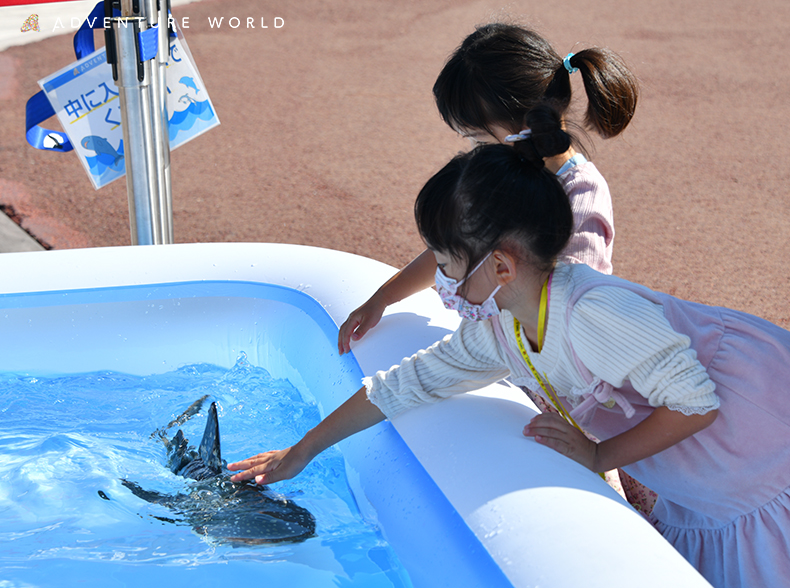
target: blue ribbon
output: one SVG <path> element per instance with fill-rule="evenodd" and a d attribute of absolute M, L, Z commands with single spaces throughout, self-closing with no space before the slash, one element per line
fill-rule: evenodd
<path fill-rule="evenodd" d="M 28 100 L 26 106 L 26 137 L 29 144 L 38 149 L 64 152 L 71 151 L 73 147 L 66 134 L 45 129 L 37 125 L 55 114 L 55 113 L 43 89 Z"/>
<path fill-rule="evenodd" d="M 76 57 L 80 59 L 96 50 L 93 35 L 93 29 L 104 29 L 104 2 L 99 2 L 74 36 L 73 44 Z M 158 51 L 158 25 L 138 33 L 139 57 L 141 61 L 147 61 L 154 58 Z M 114 16 L 120 15 L 120 11 L 114 10 Z"/>
<path fill-rule="evenodd" d="M 38 125 L 56 114 L 43 90 L 42 90 L 30 98 L 26 104 L 26 138 L 29 144 L 37 149 L 64 152 L 73 150 L 73 146 L 65 133 L 45 129 Z M 73 42 L 74 50 L 77 59 L 81 59 L 95 50 L 93 35 L 93 28 L 104 28 L 104 2 L 99 2 L 74 36 Z"/>
<path fill-rule="evenodd" d="M 95 46 L 93 32 L 94 29 L 103 29 L 105 15 L 104 2 L 99 2 L 88 16 L 74 36 L 73 43 L 75 55 L 77 59 L 81 59 L 86 56 L 95 51 Z"/>
<path fill-rule="evenodd" d="M 55 113 L 43 89 L 28 100 L 26 106 L 26 137 L 29 144 L 37 149 L 64 152 L 71 151 L 73 146 L 65 133 L 45 129 L 38 124 L 52 117 Z M 76 58 L 79 60 L 95 51 L 94 29 L 104 29 L 104 1 L 100 1 L 94 8 L 74 36 L 73 45 Z M 139 56 L 141 61 L 146 61 L 154 58 L 158 50 L 158 25 L 138 33 Z M 114 15 L 120 15 L 119 10 L 114 10 Z"/>

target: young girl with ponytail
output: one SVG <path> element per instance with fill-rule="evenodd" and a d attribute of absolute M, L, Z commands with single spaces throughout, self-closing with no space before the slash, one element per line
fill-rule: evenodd
<path fill-rule="evenodd" d="M 527 136 L 526 114 L 539 104 L 550 103 L 563 118 L 571 102 L 571 75 L 580 75 L 587 95 L 586 126 L 606 138 L 617 136 L 626 128 L 634 114 L 638 95 L 637 80 L 617 54 L 604 49 L 590 48 L 562 57 L 539 34 L 520 26 L 496 23 L 482 26 L 466 38 L 450 58 L 436 80 L 433 90 L 439 112 L 449 126 L 475 143 L 499 143 L 512 145 Z M 614 232 L 611 197 L 606 182 L 594 165 L 569 145 L 564 151 L 542 153 L 546 167 L 558 176 L 570 198 L 575 222 L 573 234 L 560 259 L 570 263 L 585 263 L 603 273 L 612 274 L 612 243 Z M 350 351 L 350 343 L 360 339 L 379 322 L 387 306 L 432 285 L 437 262 L 429 251 L 424 251 L 386 283 L 363 305 L 351 313 L 339 330 L 338 349 L 341 354 Z"/>
<path fill-rule="evenodd" d="M 433 90 L 436 103 L 443 120 L 455 131 L 469 138 L 473 144 L 496 143 L 512 145 L 529 136 L 528 113 L 540 104 L 549 104 L 564 118 L 571 101 L 571 75 L 581 76 L 587 99 L 585 125 L 604 138 L 616 137 L 627 127 L 636 109 L 638 89 L 635 77 L 616 53 L 600 48 L 590 48 L 561 57 L 545 39 L 534 31 L 515 25 L 495 23 L 482 26 L 466 38 L 450 58 L 437 78 Z M 596 167 L 570 145 L 561 148 L 543 146 L 541 154 L 548 170 L 556 174 L 570 199 L 574 222 L 572 236 L 559 258 L 566 263 L 583 263 L 603 273 L 611 274 L 614 227 L 611 197 L 607 183 Z M 357 341 L 379 322 L 388 306 L 432 285 L 436 264 L 433 254 L 426 250 L 384 284 L 361 306 L 352 312 L 339 329 L 338 348 L 341 354 L 350 351 L 352 340 Z M 606 472 L 606 480 L 642 513 L 649 513 L 655 498 L 653 491 L 616 472 Z M 543 412 L 552 410 L 531 391 L 524 390 Z"/>
<path fill-rule="evenodd" d="M 364 381 L 361 389 L 290 449 L 266 452 L 227 467 L 238 472 L 231 480 L 253 479 L 263 485 L 295 476 L 322 450 L 354 433 L 425 402 L 433 402 L 505 377 L 538 391 L 562 413 L 539 414 L 523 427 L 523 434 L 596 472 L 621 467 L 659 493 L 652 517 L 661 534 L 716 588 L 790 585 L 790 408 L 786 395 L 790 374 L 790 333 L 762 319 L 733 310 L 686 302 L 578 264 L 558 262 L 574 230 L 572 205 L 555 174 L 545 168 L 545 154 L 571 145 L 557 114 L 541 106 L 527 116 L 531 133 L 512 147 L 487 144 L 454 159 L 425 184 L 416 201 L 415 216 L 420 233 L 437 264 L 435 278 L 439 295 L 465 318 L 456 333 Z M 580 424 L 601 440 L 594 443 L 578 430 Z"/>

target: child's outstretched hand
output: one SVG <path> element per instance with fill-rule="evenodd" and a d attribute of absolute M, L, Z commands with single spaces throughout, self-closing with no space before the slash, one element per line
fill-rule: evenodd
<path fill-rule="evenodd" d="M 369 330 L 377 325 L 381 319 L 386 308 L 386 304 L 380 303 L 375 295 L 361 306 L 352 312 L 340 328 L 338 336 L 338 350 L 340 355 L 350 352 L 350 342 L 360 340 Z"/>
<path fill-rule="evenodd" d="M 591 470 L 596 471 L 597 444 L 590 440 L 581 432 L 569 423 L 561 415 L 554 413 L 542 413 L 533 418 L 523 431 L 524 436 L 534 437 L 535 441 L 548 447 L 570 458 Z"/>
<path fill-rule="evenodd" d="M 311 460 L 300 456 L 299 450 L 294 446 L 287 449 L 262 453 L 238 462 L 228 464 L 228 469 L 232 471 L 243 470 L 229 478 L 234 482 L 254 479 L 257 484 L 264 485 L 292 478 L 299 474 Z"/>

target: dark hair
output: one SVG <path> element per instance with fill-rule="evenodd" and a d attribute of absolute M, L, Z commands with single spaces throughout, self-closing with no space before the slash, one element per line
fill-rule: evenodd
<path fill-rule="evenodd" d="M 455 129 L 484 129 L 490 133 L 492 125 L 499 124 L 515 131 L 521 130 L 527 113 L 542 102 L 549 102 L 563 115 L 572 101 L 570 75 L 561 58 L 546 40 L 535 32 L 515 25 L 495 23 L 478 27 L 451 56 L 436 81 L 433 90 L 438 109 L 446 123 Z M 626 128 L 634 114 L 638 96 L 638 81 L 618 55 L 605 49 L 591 48 L 577 52 L 570 60 L 570 65 L 580 70 L 588 100 L 585 124 L 606 138 L 617 136 Z"/>
<path fill-rule="evenodd" d="M 543 158 L 567 151 L 572 138 L 561 128 L 560 114 L 546 105 L 529 112 L 526 119 L 532 133 L 527 139 L 514 143 L 513 147 L 498 144 L 479 146 L 470 152 L 456 156 L 427 182 L 418 195 L 415 205 L 415 219 L 422 237 L 429 248 L 466 261 L 466 274 L 493 250 L 512 243 L 518 244 L 529 262 L 541 270 L 549 270 L 567 244 L 573 231 L 574 221 L 569 199 L 555 174 L 545 168 Z"/>

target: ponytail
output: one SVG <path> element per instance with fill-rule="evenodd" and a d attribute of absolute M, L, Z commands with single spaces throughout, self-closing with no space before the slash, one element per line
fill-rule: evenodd
<path fill-rule="evenodd" d="M 526 122 L 529 132 L 524 140 L 514 142 L 514 148 L 525 160 L 529 160 L 538 169 L 543 168 L 545 164 L 544 159 L 550 157 L 564 153 L 569 149 L 573 141 L 572 137 L 563 129 L 561 117 L 558 111 L 548 104 L 543 103 L 532 110 L 526 116 Z"/>
<path fill-rule="evenodd" d="M 570 74 L 562 59 L 545 39 L 533 31 L 514 25 L 495 23 L 482 26 L 466 38 L 450 58 L 436 80 L 433 90 L 439 112 L 447 124 L 457 131 L 483 129 L 492 134 L 492 127 L 496 125 L 514 129 L 523 128 L 527 113 L 543 102 L 549 102 L 563 115 L 571 103 Z M 581 73 L 588 100 L 585 124 L 606 138 L 614 137 L 624 130 L 634 115 L 638 96 L 638 82 L 619 56 L 605 49 L 591 48 L 581 51 L 567 59 L 572 71 L 576 67 Z"/>
<path fill-rule="evenodd" d="M 577 69 L 581 74 L 588 102 L 584 123 L 605 138 L 610 138 L 618 135 L 626 128 L 635 113 L 638 97 L 638 82 L 620 57 L 607 49 L 589 48 L 575 54 L 571 54 L 559 63 L 553 79 L 546 90 L 545 99 L 557 104 L 564 110 L 569 105 L 571 97 L 571 86 L 570 77 Z M 571 66 L 570 71 L 565 63 Z"/>

